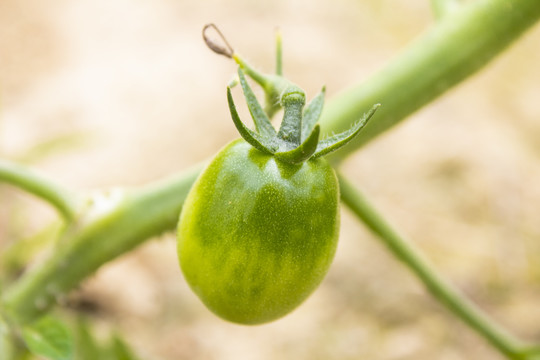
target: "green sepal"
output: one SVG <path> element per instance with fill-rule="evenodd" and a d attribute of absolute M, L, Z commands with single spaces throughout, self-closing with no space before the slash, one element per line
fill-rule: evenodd
<path fill-rule="evenodd" d="M 228 103 L 231 115 L 234 123 L 238 131 L 244 140 L 250 144 L 257 149 L 264 153 L 273 154 L 270 144 L 265 144 L 264 145 L 265 141 L 260 135 L 246 127 L 244 123 L 240 119 L 234 103 L 230 88 L 227 86 L 227 93 Z"/>
<path fill-rule="evenodd" d="M 264 153 L 273 155 L 279 160 L 293 164 L 297 164 L 310 159 L 324 156 L 341 148 L 355 138 L 373 115 L 379 105 L 375 106 L 348 130 L 323 140 L 319 142 L 320 129 L 317 123 L 323 111 L 325 94 L 325 86 L 306 106 L 306 97 L 304 91 L 296 85 L 290 82 L 282 76 L 281 55 L 281 40 L 278 33 L 276 52 L 276 75 L 263 74 L 255 70 L 237 54 L 232 54 L 232 58 L 239 64 L 238 75 L 238 80 L 242 87 L 251 116 L 255 125 L 255 131 L 246 127 L 239 117 L 229 87 L 227 91 L 230 111 L 236 127 L 243 139 L 255 148 Z M 266 107 L 262 107 L 247 81 L 246 76 L 250 77 L 264 89 L 266 100 Z M 278 131 L 272 126 L 270 119 L 276 110 L 282 106 L 284 112 L 282 121 Z"/>
<path fill-rule="evenodd" d="M 361 120 L 354 125 L 350 129 L 326 139 L 319 142 L 317 149 L 312 158 L 315 158 L 323 156 L 335 151 L 344 146 L 348 143 L 364 128 L 368 121 L 373 115 L 380 105 L 381 104 L 375 104 L 369 111 L 369 112 L 364 115 Z"/>
<path fill-rule="evenodd" d="M 320 93 L 315 96 L 306 107 L 304 110 L 302 122 L 302 126 L 301 141 L 304 141 L 310 134 L 313 128 L 320 117 L 323 109 L 325 93 L 325 87 L 323 87 Z"/>
<path fill-rule="evenodd" d="M 275 137 L 276 131 L 272 125 L 270 121 L 245 78 L 245 76 L 240 67 L 238 70 L 239 80 L 244 93 L 249 110 L 254 122 L 256 130 L 262 136 L 267 138 L 270 137 Z"/>
<path fill-rule="evenodd" d="M 292 150 L 284 152 L 277 152 L 273 155 L 278 159 L 288 163 L 297 164 L 301 163 L 309 159 L 313 155 L 317 148 L 318 142 L 319 140 L 320 128 L 319 124 L 316 124 L 311 133 L 305 141 L 297 147 Z"/>

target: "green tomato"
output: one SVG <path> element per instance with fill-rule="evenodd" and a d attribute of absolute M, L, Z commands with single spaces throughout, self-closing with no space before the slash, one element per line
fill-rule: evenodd
<path fill-rule="evenodd" d="M 217 154 L 192 187 L 181 212 L 178 229 L 178 252 L 181 268 L 189 285 L 210 310 L 225 319 L 242 324 L 259 324 L 280 318 L 291 311 L 307 298 L 322 281 L 331 263 L 336 250 L 339 228 L 339 192 L 337 178 L 331 166 L 321 157 L 342 147 L 355 137 L 374 113 L 376 106 L 349 130 L 319 141 L 320 127 L 316 123 L 322 113 L 324 90 L 315 97 L 304 110 L 305 94 L 300 88 L 281 77 L 254 76 L 251 68 L 251 76 L 264 82 L 267 90 L 280 95 L 279 104 L 284 108 L 283 119 L 279 131 L 275 130 L 245 79 L 243 72 L 239 70 L 239 80 L 255 125 L 255 131 L 247 128 L 239 118 L 229 88 L 227 94 L 233 121 L 243 139 L 235 140 Z"/>
<path fill-rule="evenodd" d="M 308 297 L 323 279 L 332 261 L 336 248 L 339 229 L 339 206 L 337 178 L 331 166 L 322 158 L 312 159 L 297 165 L 285 163 L 254 148 L 243 140 L 239 139 L 226 146 L 213 160 L 195 183 L 186 200 L 181 214 L 178 231 L 178 253 L 181 267 L 187 282 L 209 309 L 224 319 L 243 324 L 259 324 L 279 318 L 290 312 Z"/>

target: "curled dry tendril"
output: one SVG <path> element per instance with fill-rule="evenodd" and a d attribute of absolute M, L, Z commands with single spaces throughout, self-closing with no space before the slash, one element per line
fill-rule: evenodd
<path fill-rule="evenodd" d="M 209 23 L 204 26 L 202 32 L 203 38 L 205 43 L 210 49 L 216 53 L 224 56 L 228 58 L 232 58 L 234 53 L 233 49 L 219 29 L 215 24 Z M 213 40 L 208 37 L 208 33 L 209 29 L 213 29 L 218 35 L 222 44 Z"/>

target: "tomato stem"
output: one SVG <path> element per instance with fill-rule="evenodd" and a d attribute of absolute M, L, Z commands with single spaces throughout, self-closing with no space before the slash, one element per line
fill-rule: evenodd
<path fill-rule="evenodd" d="M 383 104 L 376 121 L 372 122 L 348 150 L 343 150 L 336 159 L 340 160 L 393 126 L 415 111 L 478 70 L 515 40 L 540 18 L 540 2 L 536 0 L 509 1 L 505 0 L 479 0 L 465 5 L 459 10 L 444 17 L 420 39 L 386 67 L 365 82 L 344 92 L 329 102 L 322 114 L 325 134 L 347 129 L 374 103 L 379 102 Z M 187 194 L 198 173 L 189 170 L 156 184 L 151 184 L 133 192 L 128 203 L 119 204 L 106 216 L 96 218 L 71 232 L 60 249 L 3 290 L 1 307 L 15 320 L 29 322 L 48 311 L 54 303 L 54 294 L 65 293 L 79 285 L 82 280 L 91 275 L 103 264 L 127 252 L 152 237 L 175 228 L 178 215 Z M 504 353 L 514 358 L 525 358 L 525 355 L 514 356 L 517 342 L 495 326 L 491 326 L 491 321 L 473 305 L 466 301 L 460 306 L 461 294 L 448 285 L 427 268 L 422 267 L 424 261 L 418 261 L 418 269 L 406 263 L 416 272 L 434 283 L 432 292 L 442 292 L 439 299 Z M 391 235 L 396 232 L 383 226 L 386 222 L 368 206 L 366 217 L 373 222 L 371 226 L 387 232 Z M 355 193 L 347 194 L 347 186 L 342 184 L 342 196 L 345 202 L 354 203 Z M 59 205 L 64 203 L 64 192 L 52 186 L 52 193 L 57 195 Z M 404 242 L 405 253 L 413 256 L 418 254 Z M 362 213 L 364 201 L 360 201 L 356 211 Z M 12 169 L 8 169 L 9 176 L 20 176 Z M 525 348 L 520 354 L 527 353 L 531 348 Z M 66 271 L 66 263 L 72 266 Z"/>
<path fill-rule="evenodd" d="M 402 261 L 422 282 L 430 293 L 453 313 L 505 355 L 511 359 L 526 359 L 520 355 L 528 347 L 520 341 L 516 339 L 498 324 L 476 305 L 464 296 L 462 292 L 446 281 L 413 245 L 402 236 L 388 223 L 359 191 L 342 175 L 338 174 L 342 200 L 352 211 L 387 247 L 395 257 Z"/>
<path fill-rule="evenodd" d="M 7 182 L 32 194 L 39 197 L 57 209 L 58 212 L 67 220 L 71 220 L 75 218 L 80 204 L 79 200 L 75 194 L 53 182 L 35 171 L 20 164 L 4 160 L 0 160 L 0 182 Z"/>
<path fill-rule="evenodd" d="M 277 136 L 288 143 L 292 144 L 293 147 L 300 145 L 302 124 L 303 110 L 305 103 L 305 94 L 299 87 L 290 87 L 281 97 L 281 104 L 284 109 L 284 116 Z"/>
<path fill-rule="evenodd" d="M 540 17 L 540 1 L 536 0 L 509 1 L 505 0 L 480 0 L 464 2 L 463 6 L 440 19 L 436 24 L 391 61 L 385 67 L 363 82 L 339 94 L 327 103 L 319 121 L 323 134 L 342 131 L 356 121 L 376 102 L 383 105 L 375 118 L 349 146 L 331 157 L 333 162 L 338 162 L 369 142 L 480 69 L 500 53 L 535 23 Z"/>
<path fill-rule="evenodd" d="M 260 72 L 253 67 L 238 54 L 234 53 L 232 57 L 235 61 L 245 73 L 261 86 L 265 89 L 271 85 L 271 80 L 269 76 Z"/>
<path fill-rule="evenodd" d="M 27 272 L 17 281 L 2 291 L 0 299 L 0 309 L 9 322 L 23 325 L 32 322 L 42 315 L 70 290 L 76 287 L 83 279 L 92 274 L 103 264 L 129 251 L 149 238 L 174 229 L 183 203 L 202 166 L 198 166 L 183 173 L 147 186 L 141 189 L 127 193 L 121 200 L 114 203 L 108 210 L 80 224 L 62 238 L 62 242 L 45 262 Z"/>

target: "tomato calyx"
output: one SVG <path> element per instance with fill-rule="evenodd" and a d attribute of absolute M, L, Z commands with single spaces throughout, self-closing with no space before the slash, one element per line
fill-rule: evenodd
<path fill-rule="evenodd" d="M 242 138 L 251 145 L 260 151 L 274 156 L 281 161 L 293 164 L 299 164 L 310 159 L 324 156 L 344 146 L 357 136 L 381 104 L 376 104 L 357 122 L 350 129 L 319 141 L 320 133 L 320 127 L 317 123 L 321 115 L 324 103 L 325 87 L 311 101 L 306 107 L 306 95 L 301 88 L 291 82 L 282 75 L 282 54 L 281 37 L 278 32 L 276 39 L 276 75 L 263 74 L 256 70 L 248 63 L 232 48 L 218 28 L 213 24 L 207 24 L 203 29 L 203 38 L 208 47 L 216 53 L 232 59 L 239 65 L 238 74 L 238 80 L 242 88 L 250 113 L 255 125 L 255 130 L 250 129 L 240 120 L 231 92 L 232 84 L 227 89 L 228 104 L 233 121 Z M 266 105 L 264 110 L 246 80 L 245 73 L 264 89 L 266 100 Z M 284 113 L 280 128 L 277 132 L 269 120 L 279 108 L 284 108 Z M 207 32 L 210 28 L 216 31 L 220 38 L 221 44 L 215 42 L 209 38 Z"/>
<path fill-rule="evenodd" d="M 293 164 L 298 164 L 308 160 L 326 155 L 344 146 L 354 138 L 364 127 L 380 105 L 376 104 L 355 124 L 348 130 L 320 141 L 319 142 L 320 128 L 317 122 L 322 112 L 324 100 L 325 88 L 305 107 L 305 95 L 302 89 L 293 84 L 288 85 L 280 96 L 280 104 L 284 110 L 283 119 L 278 133 L 273 127 L 267 115 L 258 101 L 249 85 L 241 68 L 238 68 L 238 74 L 240 83 L 251 115 L 255 125 L 255 130 L 249 129 L 240 119 L 232 96 L 230 87 L 227 87 L 227 95 L 230 112 L 234 123 L 241 136 L 251 145 L 262 152 L 273 155 L 279 160 Z"/>

